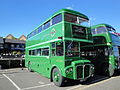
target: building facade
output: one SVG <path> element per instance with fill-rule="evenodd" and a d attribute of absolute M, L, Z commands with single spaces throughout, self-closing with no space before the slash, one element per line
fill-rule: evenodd
<path fill-rule="evenodd" d="M 4 38 L 0 37 L 0 64 L 3 68 L 14 67 L 15 66 L 16 67 L 20 66 L 21 60 L 23 64 L 25 52 L 25 43 L 26 37 L 23 35 L 19 38 L 18 39 L 13 36 L 10 34 L 8 36 Z"/>

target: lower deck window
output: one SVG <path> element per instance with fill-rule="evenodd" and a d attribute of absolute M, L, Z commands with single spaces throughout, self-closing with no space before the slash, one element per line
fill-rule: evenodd
<path fill-rule="evenodd" d="M 49 56 L 49 48 L 38 48 L 40 49 L 30 50 L 29 51 L 29 55 L 36 56 Z"/>
<path fill-rule="evenodd" d="M 49 48 L 42 48 L 42 56 L 49 56 Z"/>
<path fill-rule="evenodd" d="M 56 45 L 56 55 L 59 56 L 63 56 L 63 51 L 64 53 L 63 48 L 63 42 L 57 42 Z"/>
<path fill-rule="evenodd" d="M 79 56 L 80 55 L 79 44 L 78 42 L 74 42 L 68 41 L 64 44 L 66 44 L 66 56 L 71 57 Z"/>

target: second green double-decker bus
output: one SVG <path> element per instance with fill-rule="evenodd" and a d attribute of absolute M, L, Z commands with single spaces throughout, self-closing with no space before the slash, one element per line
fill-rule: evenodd
<path fill-rule="evenodd" d="M 86 49 L 84 46 L 83 50 L 86 50 L 86 53 L 90 53 L 86 55 L 87 57 L 85 58 L 91 59 L 92 62 L 95 66 L 95 71 L 100 73 L 104 75 L 111 76 L 114 74 L 115 70 L 116 70 L 116 71 L 120 69 L 120 37 L 119 39 L 120 35 L 120 34 L 116 32 L 116 30 L 111 26 L 107 24 L 97 24 L 99 25 L 92 26 L 91 30 L 92 30 L 94 44 L 90 46 L 86 46 Z"/>
<path fill-rule="evenodd" d="M 61 86 L 66 78 L 77 80 L 85 80 L 90 77 L 93 76 L 94 68 L 93 64 L 88 60 L 87 60 L 80 55 L 81 49 L 82 46 L 87 45 L 93 43 L 90 28 L 82 25 L 84 22 L 84 25 L 86 25 L 85 23 L 88 23 L 89 18 L 85 15 L 75 11 L 67 9 L 63 9 L 57 12 L 42 24 L 39 26 L 32 32 L 27 36 L 26 47 L 26 51 L 25 64 L 28 69 L 31 70 L 35 71 L 51 79 L 57 86 Z"/>

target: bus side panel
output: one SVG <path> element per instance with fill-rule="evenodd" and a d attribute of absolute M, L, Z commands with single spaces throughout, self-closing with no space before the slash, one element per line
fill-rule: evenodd
<path fill-rule="evenodd" d="M 51 64 L 52 66 L 56 66 L 56 68 L 58 68 L 62 76 L 65 76 L 64 71 L 65 65 L 64 61 L 65 63 L 64 59 L 64 56 L 54 56 L 52 57 L 51 58 Z"/>

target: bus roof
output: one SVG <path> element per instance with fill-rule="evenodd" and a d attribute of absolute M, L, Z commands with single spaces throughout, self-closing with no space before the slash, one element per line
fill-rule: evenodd
<path fill-rule="evenodd" d="M 28 34 L 29 35 L 31 33 L 39 27 L 51 19 L 55 16 L 63 12 L 66 12 L 74 14 L 82 17 L 88 20 L 90 19 L 85 15 L 76 11 L 68 9 L 61 9 L 52 15 L 51 16 L 51 17 L 46 20 L 33 30 L 31 30 L 33 31 Z"/>
<path fill-rule="evenodd" d="M 85 18 L 88 20 L 90 19 L 85 15 L 76 11 L 68 9 L 62 9 L 57 12 L 55 13 L 54 14 L 53 16 L 59 13 L 64 12 L 69 12 L 77 15 Z"/>
<path fill-rule="evenodd" d="M 112 28 L 114 30 L 115 30 L 111 25 L 102 23 L 102 24 L 93 25 L 91 28 L 92 29 L 102 26 L 106 26 Z"/>

